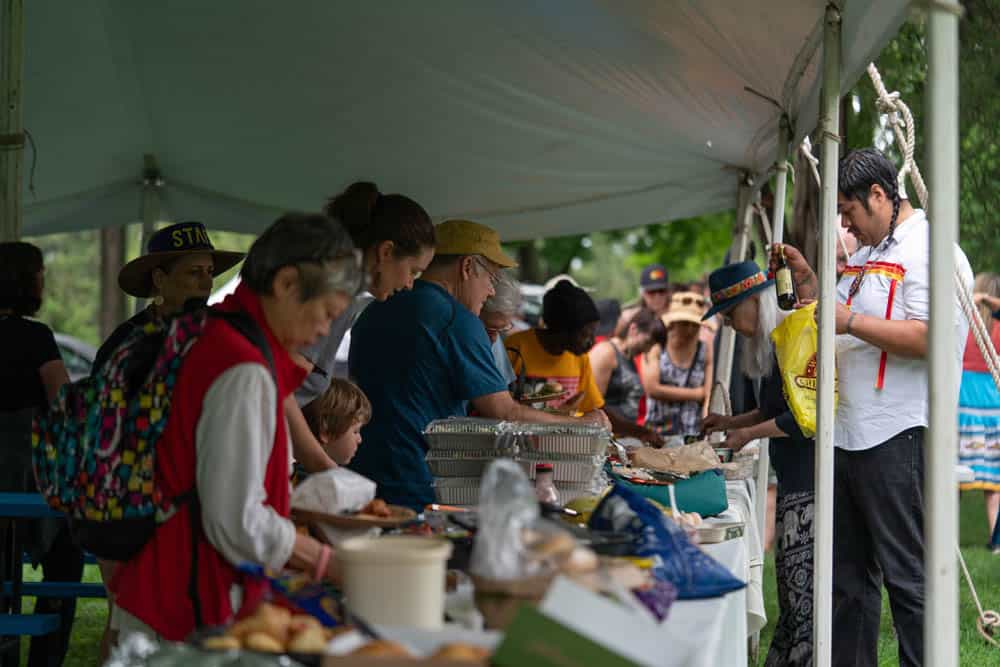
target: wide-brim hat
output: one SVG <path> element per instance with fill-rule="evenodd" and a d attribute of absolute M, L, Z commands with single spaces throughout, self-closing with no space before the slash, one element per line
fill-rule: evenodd
<path fill-rule="evenodd" d="M 705 300 L 702 295 L 694 292 L 680 292 L 672 295 L 669 309 L 661 317 L 664 326 L 668 328 L 673 324 L 679 322 L 688 322 L 701 325 L 705 308 Z"/>
<path fill-rule="evenodd" d="M 709 287 L 711 295 L 712 306 L 702 318 L 706 319 L 720 312 L 730 309 L 750 296 L 769 287 L 774 283 L 774 279 L 768 279 L 754 261 L 745 261 L 739 263 L 727 265 L 712 272 L 709 277 Z"/>
<path fill-rule="evenodd" d="M 245 253 L 232 251 L 216 250 L 209 239 L 207 231 L 201 222 L 183 222 L 166 227 L 155 232 L 148 241 L 146 254 L 140 256 L 127 263 L 119 272 L 118 281 L 120 288 L 129 295 L 141 298 L 149 298 L 153 292 L 152 271 L 181 256 L 193 254 L 208 254 L 212 256 L 215 276 L 235 266 L 245 257 Z"/>
<path fill-rule="evenodd" d="M 517 268 L 517 262 L 506 254 L 502 248 L 499 234 L 490 227 L 474 222 L 466 220 L 450 219 L 435 226 L 436 241 L 436 255 L 480 255 L 503 268 Z"/>

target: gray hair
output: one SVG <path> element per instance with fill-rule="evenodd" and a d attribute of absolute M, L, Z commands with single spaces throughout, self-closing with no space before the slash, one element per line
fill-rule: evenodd
<path fill-rule="evenodd" d="M 778 322 L 778 311 L 775 291 L 771 289 L 763 289 L 753 296 L 758 297 L 757 319 L 757 328 L 755 334 L 747 340 L 742 352 L 741 366 L 744 374 L 752 379 L 759 379 L 770 374 L 774 361 L 774 350 L 770 335 L 777 326 Z"/>
<path fill-rule="evenodd" d="M 349 235 L 339 222 L 324 215 L 304 213 L 287 213 L 265 230 L 252 244 L 241 270 L 241 280 L 253 291 L 259 294 L 272 294 L 274 276 L 284 267 L 295 266 L 299 272 L 300 300 L 304 302 L 333 291 L 344 291 L 352 296 L 358 291 L 362 278 L 362 267 Z"/>
<path fill-rule="evenodd" d="M 522 300 L 519 283 L 506 271 L 501 270 L 497 273 L 499 280 L 494 286 L 495 295 L 486 300 L 482 308 L 483 313 L 497 313 L 510 316 L 516 316 L 519 312 Z"/>

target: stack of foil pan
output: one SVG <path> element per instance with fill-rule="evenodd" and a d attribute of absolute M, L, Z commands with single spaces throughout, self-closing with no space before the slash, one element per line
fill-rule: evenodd
<path fill-rule="evenodd" d="M 479 503 L 479 481 L 489 463 L 498 458 L 510 458 L 519 463 L 530 478 L 534 478 L 536 464 L 545 462 L 553 464 L 554 479 L 562 501 L 567 502 L 579 496 L 600 491 L 605 481 L 602 471 L 610 436 L 604 428 L 588 424 L 528 424 L 476 418 L 453 418 L 431 422 L 424 434 L 429 446 L 427 461 L 435 480 L 435 488 L 438 501 L 445 504 L 468 505 Z"/>

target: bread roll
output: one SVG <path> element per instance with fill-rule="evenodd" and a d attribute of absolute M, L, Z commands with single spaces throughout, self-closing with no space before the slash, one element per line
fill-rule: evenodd
<path fill-rule="evenodd" d="M 271 653 L 282 653 L 286 650 L 284 644 L 265 632 L 258 631 L 251 633 L 244 638 L 243 643 L 245 648 L 256 651 Z"/>
<path fill-rule="evenodd" d="M 374 640 L 355 650 L 349 655 L 362 656 L 385 657 L 413 657 L 409 651 L 402 645 L 392 641 L 379 639 L 381 640 Z"/>
<path fill-rule="evenodd" d="M 325 632 L 322 627 L 316 627 L 308 628 L 296 634 L 286 647 L 289 652 L 311 654 L 324 653 L 327 645 L 327 637 Z"/>
<path fill-rule="evenodd" d="M 241 648 L 241 643 L 239 639 L 235 637 L 227 635 L 220 635 L 222 636 L 209 637 L 202 642 L 202 648 L 211 651 L 237 650 Z"/>
<path fill-rule="evenodd" d="M 469 644 L 457 643 L 449 643 L 441 646 L 429 659 L 475 662 L 485 662 L 490 656 L 490 651 L 483 647 Z"/>

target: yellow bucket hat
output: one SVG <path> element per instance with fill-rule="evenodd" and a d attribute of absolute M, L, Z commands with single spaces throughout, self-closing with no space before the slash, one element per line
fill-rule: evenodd
<path fill-rule="evenodd" d="M 517 266 L 517 262 L 507 255 L 502 249 L 499 234 L 491 228 L 481 224 L 466 220 L 451 219 L 439 224 L 435 227 L 436 240 L 436 255 L 480 255 L 503 268 L 513 268 Z"/>

